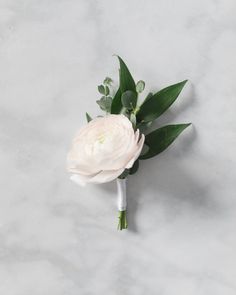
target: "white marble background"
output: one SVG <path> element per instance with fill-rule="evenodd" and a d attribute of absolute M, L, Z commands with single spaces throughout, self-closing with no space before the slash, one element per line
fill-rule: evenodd
<path fill-rule="evenodd" d="M 96 1 L 86 0 L 0 0 L 0 240 L 0 295 L 94 295 L 106 294 L 117 295 L 236 295 L 236 201 L 235 197 L 236 159 L 235 153 L 236 137 L 236 2 L 232 0 L 145 0 Z M 121 232 L 116 231 L 116 184 L 80 188 L 70 181 L 65 169 L 65 159 L 73 134 L 85 121 L 84 113 L 88 111 L 94 116 L 99 112 L 95 102 L 98 97 L 96 87 L 107 74 L 117 80 L 118 64 L 114 53 L 121 55 L 127 62 L 136 79 L 145 79 L 148 89 L 155 90 L 186 78 L 190 80 L 180 98 L 167 114 L 159 120 L 159 124 L 193 121 L 194 127 L 186 131 L 169 150 L 153 160 L 142 162 L 142 166 L 136 176 L 129 179 L 129 216 L 130 230 Z"/>

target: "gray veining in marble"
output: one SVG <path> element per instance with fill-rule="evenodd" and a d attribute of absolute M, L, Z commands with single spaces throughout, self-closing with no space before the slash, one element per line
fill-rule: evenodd
<path fill-rule="evenodd" d="M 0 295 L 98 295 L 102 294 L 121 295 L 236 295 L 236 197 L 236 158 L 235 154 L 236 138 L 236 17 L 236 3 L 232 0 L 178 0 L 102 1 L 82 0 L 0 0 L 0 239 Z M 98 97 L 96 87 L 107 74 L 117 80 L 118 63 L 113 53 L 121 55 L 127 62 L 136 79 L 145 79 L 147 88 L 154 91 L 169 84 L 188 78 L 190 81 L 177 102 L 156 124 L 193 121 L 193 127 L 186 131 L 171 148 L 153 160 L 143 162 L 135 177 L 130 177 L 128 185 L 129 211 L 129 231 L 117 232 L 116 193 L 115 183 L 98 186 L 93 185 L 82 188 L 71 182 L 65 169 L 65 158 L 75 131 L 86 122 L 84 114 L 88 110 L 93 117 L 99 113 L 95 101 Z"/>

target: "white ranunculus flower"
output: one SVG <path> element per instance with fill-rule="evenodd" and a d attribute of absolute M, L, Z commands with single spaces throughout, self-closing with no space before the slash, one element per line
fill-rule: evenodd
<path fill-rule="evenodd" d="M 79 131 L 76 137 L 74 138 L 71 150 L 68 155 L 67 164 L 68 170 L 74 174 L 70 178 L 79 184 L 83 185 L 87 183 L 105 183 L 113 180 L 120 176 L 125 169 L 131 168 L 141 152 L 144 142 L 144 135 L 140 135 L 139 129 L 135 133 L 132 126 L 132 125 L 128 118 L 123 115 L 108 115 L 104 117 L 99 117 L 91 121 Z"/>

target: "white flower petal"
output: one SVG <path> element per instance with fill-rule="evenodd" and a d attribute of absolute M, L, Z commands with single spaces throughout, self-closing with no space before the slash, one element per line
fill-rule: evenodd
<path fill-rule="evenodd" d="M 103 171 L 94 176 L 95 177 L 90 178 L 88 182 L 91 183 L 104 183 L 109 182 L 115 179 L 122 174 L 125 169 L 126 168 L 121 168 L 123 169 L 115 170 L 111 170 Z"/>
<path fill-rule="evenodd" d="M 138 130 L 134 132 L 132 125 L 128 118 L 123 115 L 108 115 L 101 118 L 97 118 L 91 121 L 79 131 L 77 135 L 73 141 L 72 148 L 68 155 L 67 164 L 68 170 L 73 173 L 72 180 L 73 180 L 81 184 L 89 182 L 96 183 L 101 183 L 108 182 L 116 178 L 127 168 L 131 168 L 141 152 L 144 141 L 144 135 L 142 135 L 140 140 L 140 131 Z"/>

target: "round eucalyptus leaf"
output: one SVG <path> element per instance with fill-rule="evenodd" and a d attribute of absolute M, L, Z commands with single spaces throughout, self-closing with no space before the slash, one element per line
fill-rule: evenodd
<path fill-rule="evenodd" d="M 143 92 L 143 91 L 145 87 L 145 82 L 141 80 L 137 82 L 136 87 L 136 91 L 139 93 Z"/>
<path fill-rule="evenodd" d="M 108 96 L 104 98 L 104 103 L 106 111 L 110 113 L 111 109 L 112 101 L 112 97 Z"/>
<path fill-rule="evenodd" d="M 99 85 L 98 88 L 99 93 L 103 94 L 104 96 L 105 92 L 105 87 L 103 85 Z"/>
<path fill-rule="evenodd" d="M 106 77 L 103 82 L 105 85 L 111 85 L 113 81 L 110 77 Z"/>
<path fill-rule="evenodd" d="M 130 116 L 130 120 L 133 126 L 134 129 L 136 126 L 136 117 L 134 113 L 131 113 Z"/>
<path fill-rule="evenodd" d="M 105 86 L 104 88 L 104 92 L 105 96 L 109 95 L 110 91 L 108 86 Z"/>
<path fill-rule="evenodd" d="M 96 101 L 98 105 L 99 105 L 102 110 L 110 113 L 111 109 L 112 99 L 110 96 L 103 96 L 101 99 Z"/>
<path fill-rule="evenodd" d="M 136 106 L 137 100 L 137 96 L 135 92 L 128 90 L 123 93 L 121 97 L 121 101 L 123 106 L 124 107 L 129 110 L 133 110 Z"/>
<path fill-rule="evenodd" d="M 99 100 L 96 101 L 96 102 L 99 106 L 101 110 L 106 111 L 106 108 L 103 100 L 101 99 Z"/>

